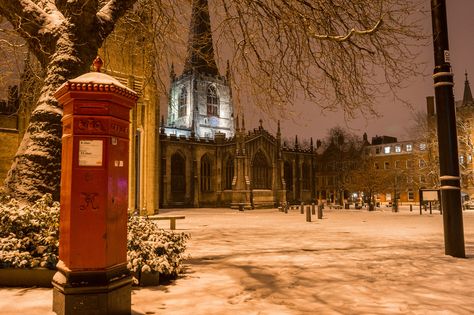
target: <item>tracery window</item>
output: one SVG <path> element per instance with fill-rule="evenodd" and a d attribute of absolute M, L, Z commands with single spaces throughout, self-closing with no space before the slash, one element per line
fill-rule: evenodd
<path fill-rule="evenodd" d="M 182 87 L 178 99 L 178 117 L 182 117 L 186 116 L 187 112 L 187 91 L 186 87 Z"/>
<path fill-rule="evenodd" d="M 285 161 L 284 164 L 284 177 L 286 185 L 286 191 L 293 191 L 293 173 L 291 164 L 287 161 Z"/>
<path fill-rule="evenodd" d="M 211 163 L 210 159 L 206 153 L 201 159 L 201 188 L 201 192 L 210 192 L 211 190 Z"/>
<path fill-rule="evenodd" d="M 252 180 L 254 189 L 271 189 L 272 176 L 271 172 L 271 168 L 264 154 L 260 151 L 255 154 L 252 165 Z"/>
<path fill-rule="evenodd" d="M 309 190 L 310 188 L 310 178 L 311 172 L 308 163 L 304 162 L 303 161 L 302 168 L 302 186 L 303 190 Z"/>
<path fill-rule="evenodd" d="M 226 162 L 225 167 L 225 174 L 224 178 L 225 180 L 224 185 L 224 189 L 228 190 L 232 189 L 232 183 L 234 175 L 234 159 L 231 157 L 229 157 Z"/>
<path fill-rule="evenodd" d="M 207 93 L 207 114 L 210 116 L 219 116 L 219 99 L 218 97 L 216 88 L 212 85 L 211 84 L 208 88 Z"/>

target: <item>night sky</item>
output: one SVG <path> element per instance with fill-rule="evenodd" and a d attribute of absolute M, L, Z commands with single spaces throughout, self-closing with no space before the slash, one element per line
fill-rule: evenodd
<path fill-rule="evenodd" d="M 399 91 L 399 95 L 412 104 L 413 108 L 409 108 L 402 103 L 391 98 L 380 99 L 376 106 L 383 117 L 366 119 L 360 118 L 346 123 L 342 113 L 332 113 L 322 114 L 319 108 L 311 104 L 301 104 L 294 109 L 297 113 L 296 119 L 290 120 L 280 119 L 283 137 L 293 139 L 297 133 L 301 138 L 308 138 L 319 139 L 324 138 L 331 127 L 338 125 L 342 127 L 347 127 L 353 132 L 361 135 L 366 131 L 370 137 L 377 135 L 389 135 L 398 137 L 398 140 L 407 140 L 411 138 L 410 127 L 413 123 L 413 111 L 426 111 L 426 96 L 434 95 L 433 81 L 431 77 L 434 63 L 433 50 L 431 34 L 431 17 L 428 13 L 424 18 L 424 33 L 429 35 L 427 46 L 423 47 L 419 60 L 427 65 L 423 76 L 407 79 L 407 87 Z M 451 64 L 453 68 L 455 84 L 454 91 L 456 100 L 462 99 L 465 77 L 464 72 L 468 71 L 471 87 L 474 92 L 474 0 L 447 0 L 448 26 L 450 44 Z M 276 122 L 268 118 L 256 109 L 246 108 L 247 129 L 258 125 L 258 120 L 261 116 L 264 121 L 264 127 L 272 132 L 276 132 Z M 430 0 L 426 0 L 428 7 Z"/>

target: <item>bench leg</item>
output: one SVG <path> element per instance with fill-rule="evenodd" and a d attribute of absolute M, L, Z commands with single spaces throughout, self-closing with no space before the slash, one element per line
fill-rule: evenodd
<path fill-rule="evenodd" d="M 172 219 L 174 218 L 170 219 L 170 228 L 171 230 L 175 230 L 176 228 L 176 219 Z"/>

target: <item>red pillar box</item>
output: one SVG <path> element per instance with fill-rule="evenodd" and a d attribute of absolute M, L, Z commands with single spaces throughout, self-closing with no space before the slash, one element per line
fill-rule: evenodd
<path fill-rule="evenodd" d="M 98 71 L 85 74 L 67 82 L 58 89 L 55 96 L 64 108 L 63 120 L 60 227 L 58 271 L 53 278 L 53 310 L 58 314 L 131 314 L 131 276 L 126 266 L 127 236 L 127 219 L 129 136 L 129 111 L 136 104 L 137 94 L 113 78 L 100 72 L 100 66 Z"/>

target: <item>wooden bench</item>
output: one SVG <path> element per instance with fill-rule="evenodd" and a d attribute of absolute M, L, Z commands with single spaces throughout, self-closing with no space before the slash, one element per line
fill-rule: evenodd
<path fill-rule="evenodd" d="M 151 216 L 148 216 L 148 219 L 153 220 L 170 220 L 170 228 L 171 230 L 175 230 L 176 228 L 176 220 L 179 219 L 185 219 L 185 216 L 164 216 L 155 215 Z"/>

